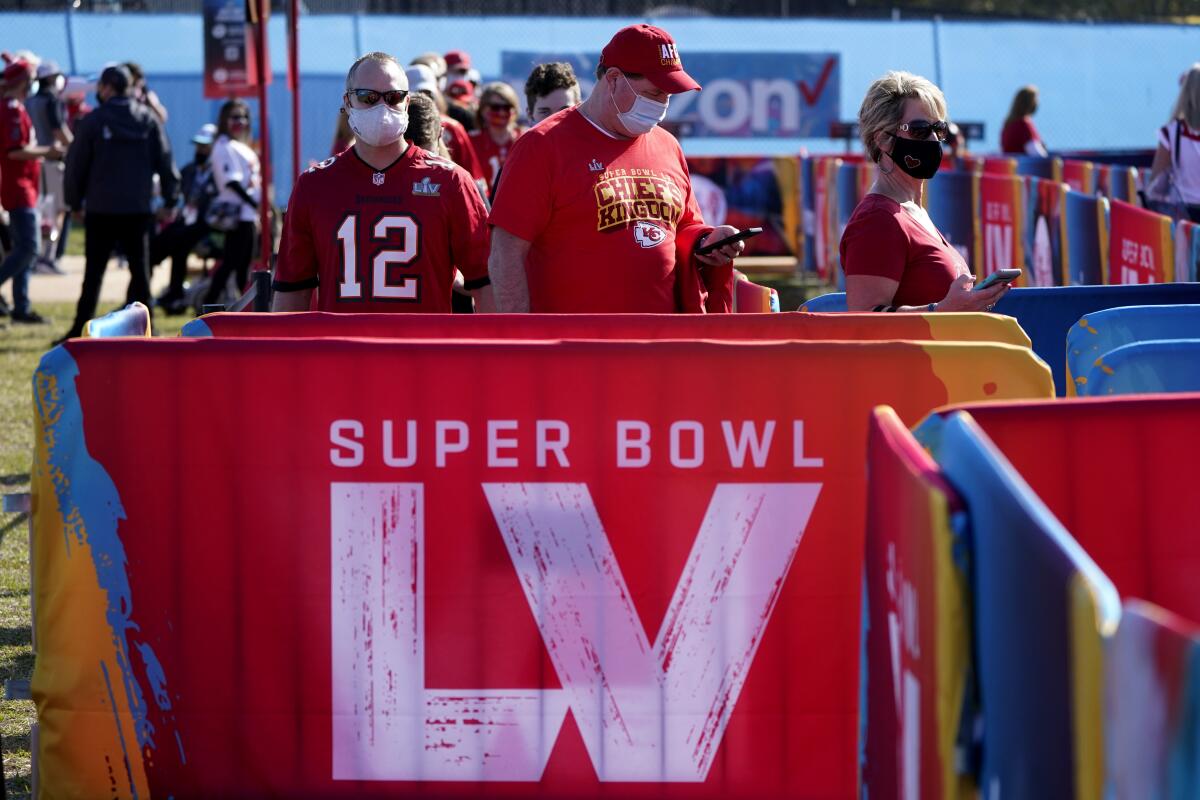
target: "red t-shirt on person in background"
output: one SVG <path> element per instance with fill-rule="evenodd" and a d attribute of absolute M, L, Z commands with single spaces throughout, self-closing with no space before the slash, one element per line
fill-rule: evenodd
<path fill-rule="evenodd" d="M 953 281 L 970 270 L 961 255 L 941 236 L 930 231 L 907 212 L 894 199 L 874 193 L 865 196 L 855 209 L 844 231 L 839 246 L 842 264 L 846 275 L 868 275 L 889 278 L 899 283 L 891 304 L 897 306 L 920 306 L 941 301 L 946 296 Z"/>
<path fill-rule="evenodd" d="M 519 128 L 514 131 L 515 138 L 512 144 L 501 145 L 497 144 L 486 129 L 471 131 L 468 136 L 482 169 L 484 178 L 489 187 L 493 187 L 501 171 L 514 144 L 525 131 Z"/>
<path fill-rule="evenodd" d="M 286 213 L 275 279 L 276 288 L 284 291 L 317 288 L 317 310 L 343 312 L 421 312 L 450 313 L 452 284 L 456 267 L 463 273 L 468 285 L 486 279 L 489 242 L 486 208 L 470 176 L 461 167 L 411 145 L 396 162 L 380 171 L 363 162 L 352 148 L 308 170 L 297 178 Z"/>
<path fill-rule="evenodd" d="M 0 170 L 0 207 L 10 210 L 37 208 L 41 166 L 39 160 L 19 160 L 8 158 L 8 152 L 33 145 L 32 122 L 21 101 L 15 98 L 0 100 Z"/>
<path fill-rule="evenodd" d="M 615 138 L 597 128 L 577 107 L 561 111 L 527 131 L 513 147 L 496 193 L 490 223 L 532 244 L 525 264 L 532 312 L 561 313 L 667 313 L 729 310 L 733 267 L 706 268 L 703 284 L 692 252 L 697 239 L 713 230 L 702 221 L 680 145 L 672 135 L 658 127 L 634 139 Z"/>
<path fill-rule="evenodd" d="M 1027 154 L 1026 147 L 1030 141 L 1040 141 L 1040 137 L 1031 118 L 1023 117 L 1016 120 L 1012 120 L 1006 123 L 1002 130 L 1000 142 L 1002 152 L 1006 154 Z"/>
<path fill-rule="evenodd" d="M 467 131 L 463 125 L 450 117 L 444 115 L 442 119 L 443 139 L 452 160 L 467 171 L 474 179 L 486 179 L 486 174 L 480 163 Z"/>

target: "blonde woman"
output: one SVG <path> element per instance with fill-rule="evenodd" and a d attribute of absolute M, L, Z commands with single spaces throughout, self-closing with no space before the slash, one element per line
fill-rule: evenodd
<path fill-rule="evenodd" d="M 870 86 L 859 111 L 860 134 L 869 158 L 877 165 L 876 179 L 853 213 L 839 245 L 845 275 L 848 310 L 852 311 L 924 312 L 989 310 L 1008 288 L 1002 283 L 973 293 L 974 279 L 961 255 L 944 238 L 920 204 L 924 183 L 936 173 L 942 160 L 942 143 L 948 136 L 946 105 L 942 91 L 928 80 L 906 72 L 889 72 Z"/>
<path fill-rule="evenodd" d="M 476 154 L 483 169 L 488 186 L 493 188 L 510 148 L 524 130 L 517 125 L 519 101 L 515 91 L 507 83 L 495 82 L 485 85 L 481 91 L 478 109 L 476 113 L 478 129 L 470 132 L 470 138 Z"/>
<path fill-rule="evenodd" d="M 1185 204 L 1191 221 L 1200 223 L 1200 62 L 1196 62 L 1180 79 L 1181 88 L 1170 119 L 1159 131 L 1157 147 L 1148 184 L 1148 199 L 1153 207 L 1155 201 L 1176 205 L 1180 202 Z M 1174 188 L 1168 191 L 1165 187 L 1169 179 Z"/>

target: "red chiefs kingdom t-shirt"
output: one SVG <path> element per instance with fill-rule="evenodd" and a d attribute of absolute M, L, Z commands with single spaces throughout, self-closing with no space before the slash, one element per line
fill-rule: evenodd
<path fill-rule="evenodd" d="M 889 278 L 899 283 L 891 304 L 897 306 L 919 306 L 942 301 L 956 277 L 969 271 L 966 263 L 961 256 L 941 235 L 931 232 L 889 197 L 873 193 L 865 196 L 855 209 L 845 229 L 839 245 L 842 265 L 846 275 L 869 275 Z"/>
<path fill-rule="evenodd" d="M 470 175 L 457 165 L 410 145 L 396 163 L 378 171 L 359 158 L 353 148 L 309 169 L 297 179 L 286 214 L 275 279 L 277 290 L 318 289 L 318 310 L 342 312 L 451 312 L 451 287 L 456 266 L 469 284 L 486 278 L 489 244 L 486 209 Z"/>
<path fill-rule="evenodd" d="M 36 208 L 41 169 L 39 160 L 19 160 L 8 158 L 9 151 L 23 148 L 32 144 L 32 122 L 22 103 L 15 98 L 0 99 L 0 207 L 10 210 Z"/>
<path fill-rule="evenodd" d="M 669 313 L 702 308 L 680 294 L 693 267 L 690 261 L 677 269 L 677 251 L 690 255 L 696 240 L 707 232 L 691 189 L 686 163 L 677 139 L 658 127 L 634 139 L 616 139 L 596 128 L 577 107 L 561 111 L 526 132 L 513 147 L 499 185 L 490 218 L 491 224 L 532 243 L 526 265 L 531 307 L 534 312 L 569 313 Z"/>

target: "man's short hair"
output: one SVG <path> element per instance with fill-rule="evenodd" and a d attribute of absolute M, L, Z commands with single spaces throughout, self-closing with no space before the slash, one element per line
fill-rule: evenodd
<path fill-rule="evenodd" d="M 527 101 L 527 110 L 532 115 L 536 100 L 557 90 L 575 88 L 578 95 L 579 84 L 571 64 L 566 62 L 552 62 L 535 65 L 526 82 L 524 90 Z"/>
<path fill-rule="evenodd" d="M 611 66 L 601 63 L 596 67 L 595 77 L 597 81 L 601 81 Z M 628 72 L 621 71 L 627 78 L 636 79 L 640 79 L 644 77 L 642 74 Z"/>
<path fill-rule="evenodd" d="M 132 78 L 127 68 L 123 65 L 114 65 L 105 68 L 101 74 L 97 84 L 109 87 L 118 96 L 126 94 L 132 82 Z"/>
<path fill-rule="evenodd" d="M 404 68 L 394 56 L 380 51 L 374 51 L 359 57 L 350 67 L 347 73 L 345 88 L 347 92 L 352 88 L 357 88 L 352 86 L 353 77 L 358 67 L 363 63 L 367 61 L 372 61 L 379 64 L 394 64 L 400 72 L 404 74 Z"/>
<path fill-rule="evenodd" d="M 406 139 L 424 150 L 437 154 L 439 153 L 437 145 L 441 140 L 442 133 L 441 116 L 432 98 L 422 93 L 414 93 L 409 96 L 408 110 L 409 122 L 405 135 Z"/>

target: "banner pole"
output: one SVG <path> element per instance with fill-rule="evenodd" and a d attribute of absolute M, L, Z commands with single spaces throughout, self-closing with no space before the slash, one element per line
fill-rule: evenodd
<path fill-rule="evenodd" d="M 273 247 L 273 230 L 271 224 L 272 157 L 270 143 L 268 78 L 270 67 L 268 47 L 268 17 L 270 6 L 270 0 L 253 0 L 257 5 L 259 13 L 256 29 L 258 57 L 256 65 L 260 119 L 260 149 L 262 184 L 262 195 L 260 203 L 261 249 L 261 269 L 269 269 Z"/>
<path fill-rule="evenodd" d="M 291 0 L 289 18 L 289 62 L 290 86 L 292 97 L 292 173 L 293 179 L 301 173 L 300 110 L 301 106 L 298 41 L 299 0 Z"/>

